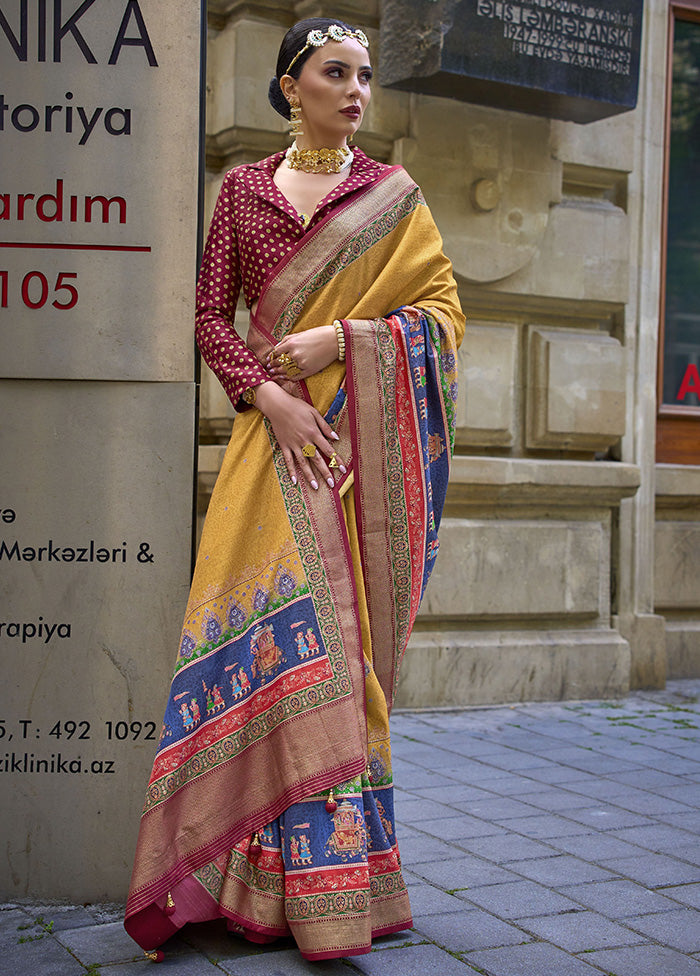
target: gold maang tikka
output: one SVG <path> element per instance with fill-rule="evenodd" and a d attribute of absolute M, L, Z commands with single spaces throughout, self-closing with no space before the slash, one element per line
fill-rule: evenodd
<path fill-rule="evenodd" d="M 299 136 L 305 134 L 301 128 L 302 124 L 301 107 L 299 103 L 295 102 L 294 104 L 290 104 L 290 135 L 293 137 Z"/>

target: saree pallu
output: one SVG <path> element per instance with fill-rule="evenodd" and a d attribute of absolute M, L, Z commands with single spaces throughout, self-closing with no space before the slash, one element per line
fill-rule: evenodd
<path fill-rule="evenodd" d="M 341 437 L 335 446 L 348 471 L 332 490 L 313 491 L 303 478 L 293 485 L 269 424 L 257 409 L 238 415 L 207 514 L 159 746 L 147 792 L 125 920 L 127 930 L 146 950 L 158 946 L 187 922 L 225 916 L 231 929 L 261 943 L 291 932 L 306 958 L 316 959 L 369 952 L 372 937 L 412 925 L 395 835 L 388 721 L 403 653 L 437 552 L 437 531 L 449 473 L 456 395 L 456 349 L 465 328 L 448 260 L 420 190 L 397 166 L 339 203 L 267 277 L 247 339 L 260 361 L 283 336 L 341 319 L 346 339 L 346 363 L 335 362 L 305 382 L 287 382 L 287 391 L 314 404 Z"/>

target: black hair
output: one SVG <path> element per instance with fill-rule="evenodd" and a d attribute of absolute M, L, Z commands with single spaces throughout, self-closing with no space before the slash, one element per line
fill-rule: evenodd
<path fill-rule="evenodd" d="M 296 60 L 290 71 L 286 70 L 297 54 L 306 46 L 308 31 L 320 29 L 324 34 L 331 25 L 336 24 L 350 32 L 356 29 L 338 19 L 318 17 L 304 19 L 298 22 L 289 29 L 283 39 L 279 50 L 276 69 L 276 75 L 271 79 L 268 92 L 268 99 L 273 108 L 286 119 L 290 120 L 290 106 L 281 89 L 279 81 L 282 76 L 288 73 L 295 79 L 299 78 L 303 65 L 316 48 L 311 46 Z"/>

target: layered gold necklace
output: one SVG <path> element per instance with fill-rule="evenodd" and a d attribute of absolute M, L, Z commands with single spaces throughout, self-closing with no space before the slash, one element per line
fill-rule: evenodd
<path fill-rule="evenodd" d="M 307 173 L 324 174 L 338 173 L 351 166 L 354 155 L 352 151 L 346 147 L 335 149 L 324 148 L 318 149 L 298 149 L 296 139 L 286 153 L 286 157 L 289 168 Z"/>

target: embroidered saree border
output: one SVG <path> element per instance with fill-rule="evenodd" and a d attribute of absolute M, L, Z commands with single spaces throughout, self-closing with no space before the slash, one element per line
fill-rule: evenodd
<path fill-rule="evenodd" d="M 375 341 L 374 329 L 366 323 L 345 320 L 347 380 L 353 443 L 353 456 L 361 460 L 355 482 L 355 495 L 359 518 L 358 531 L 362 554 L 373 647 L 383 649 L 382 655 L 375 655 L 375 670 L 390 707 L 392 698 L 386 693 L 393 683 L 388 678 L 395 655 L 397 610 L 392 576 L 389 525 L 386 515 L 388 508 L 388 461 L 386 448 L 377 449 L 376 432 L 385 430 L 385 409 L 379 349 Z M 376 397 L 361 397 L 361 384 L 373 385 L 377 391 Z M 381 608 L 381 613 L 373 612 L 374 607 Z"/>
<path fill-rule="evenodd" d="M 424 557 L 422 545 L 426 506 L 426 488 L 420 453 L 421 438 L 414 422 L 417 407 L 410 378 L 410 369 L 402 328 L 394 326 L 392 317 L 378 324 L 376 339 L 382 371 L 385 413 L 386 446 L 389 463 L 388 468 L 389 505 L 387 513 L 390 537 L 390 569 L 398 609 L 392 661 L 385 664 L 392 683 L 386 699 L 393 703 L 400 662 L 408 639 L 419 600 L 419 590 L 415 580 L 421 577 Z"/>
<path fill-rule="evenodd" d="M 313 491 L 303 477 L 296 487 L 291 482 L 281 450 L 274 444 L 274 437 L 268 423 L 268 431 L 276 470 L 297 544 L 300 550 L 325 645 L 329 655 L 343 660 L 350 677 L 356 713 L 358 741 L 363 743 L 363 762 L 367 757 L 366 739 L 364 666 L 361 634 L 351 556 L 340 498 L 336 492 Z M 314 541 L 314 546 L 305 545 L 304 533 Z"/>
<path fill-rule="evenodd" d="M 232 759 L 301 712 L 326 709 L 335 700 L 352 694 L 358 714 L 364 714 L 364 705 L 361 640 L 356 614 L 357 603 L 351 573 L 329 573 L 326 568 L 351 559 L 338 501 L 331 493 L 310 491 L 305 483 L 293 486 L 268 424 L 266 424 L 268 441 L 296 549 L 297 562 L 303 567 L 306 583 L 301 590 L 311 598 L 327 656 L 279 676 L 244 702 L 232 704 L 214 721 L 209 720 L 196 734 L 159 752 L 146 796 L 145 811 L 149 811 L 172 796 L 175 791 Z M 174 677 L 172 694 L 184 683 L 189 684 L 188 669 L 198 668 L 214 655 L 223 653 L 234 641 L 224 641 L 214 651 L 192 661 Z M 254 615 L 236 635 L 236 640 L 245 642 L 257 622 L 273 617 L 269 611 L 263 615 Z M 280 612 L 295 608 L 295 598 L 293 593 Z M 365 734 L 360 728 L 358 742 L 364 741 Z"/>
<path fill-rule="evenodd" d="M 454 331 L 447 328 L 442 335 L 433 316 L 425 309 L 405 307 L 380 320 L 345 320 L 346 354 L 354 452 L 357 459 L 356 495 L 361 527 L 360 537 L 369 606 L 379 607 L 383 612 L 370 612 L 373 645 L 382 649 L 375 659 L 375 668 L 390 709 L 397 689 L 400 664 L 438 548 L 437 529 L 449 473 L 450 418 L 454 416 L 454 402 L 446 406 L 445 390 L 450 400 L 457 392 L 444 368 L 445 363 L 455 368 Z M 373 441 L 369 451 L 364 446 L 366 429 L 384 433 L 380 452 Z M 444 344 L 445 352 L 434 345 L 434 336 Z"/>
<path fill-rule="evenodd" d="M 346 341 L 354 446 L 359 462 L 359 477 L 356 481 L 366 588 L 370 607 L 379 608 L 379 612 L 370 613 L 373 645 L 382 649 L 375 659 L 375 668 L 390 710 L 393 703 L 398 669 L 419 600 L 415 579 L 422 576 L 423 563 L 421 526 L 425 509 L 425 487 L 419 456 L 412 442 L 414 433 L 410 418 L 414 408 L 410 390 L 403 380 L 408 370 L 401 334 L 394 336 L 385 319 L 369 322 L 346 321 Z M 377 450 L 375 434 L 364 447 L 366 432 L 374 432 L 383 430 L 382 450 Z M 380 394 L 369 397 L 368 391 L 376 381 Z M 400 431 L 407 426 L 407 416 L 411 430 L 401 438 Z M 421 571 L 415 571 L 416 559 Z"/>
<path fill-rule="evenodd" d="M 311 294 L 326 284 L 343 268 L 347 266 L 377 243 L 422 201 L 420 190 L 401 167 L 394 167 L 347 200 L 336 210 L 323 219 L 301 244 L 278 264 L 261 292 L 253 324 L 261 323 L 277 342 L 289 332 Z"/>
<path fill-rule="evenodd" d="M 325 811 L 326 794 L 319 794 L 285 813 L 284 817 L 261 834 L 263 849 L 254 863 L 249 859 L 245 841 L 210 865 L 195 874 L 214 915 L 217 911 L 245 928 L 267 937 L 293 933 L 303 954 L 313 959 L 342 950 L 348 955 L 369 948 L 371 937 L 387 929 L 411 927 L 410 907 L 399 865 L 399 857 L 393 827 L 393 797 L 391 787 L 378 788 L 364 775 L 339 787 L 339 794 L 364 808 L 366 849 L 355 850 L 351 845 L 337 852 L 338 828 L 344 840 L 349 840 L 358 822 L 348 823 L 347 814 L 336 822 Z M 294 831 L 310 829 L 315 840 L 303 850 L 297 847 L 295 861 L 292 844 Z M 319 860 L 320 853 L 335 853 L 335 864 Z M 292 826 L 294 818 L 303 822 Z"/>

